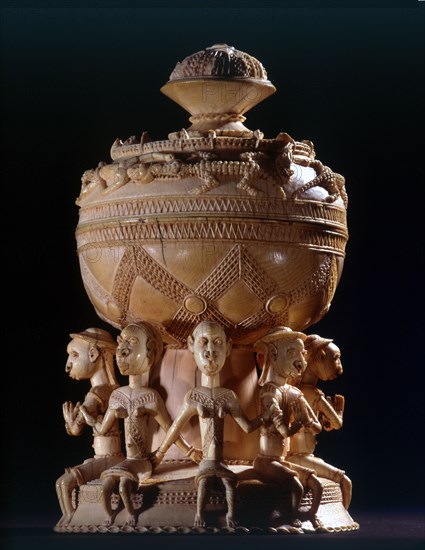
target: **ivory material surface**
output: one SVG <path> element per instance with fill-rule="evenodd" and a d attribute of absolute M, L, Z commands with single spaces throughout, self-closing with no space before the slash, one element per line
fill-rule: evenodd
<path fill-rule="evenodd" d="M 359 528 L 347 511 L 351 498 L 351 482 L 345 473 L 315 455 L 316 439 L 321 430 L 341 429 L 344 404 L 343 396 L 326 397 L 315 385 L 341 374 L 340 351 L 332 341 L 302 332 L 327 314 L 342 272 L 348 235 L 346 217 L 348 201 L 344 178 L 316 159 L 313 143 L 296 140 L 283 131 L 273 139 L 244 125 L 247 111 L 276 91 L 259 60 L 226 44 L 216 44 L 179 61 L 161 91 L 190 113 L 191 127 L 171 131 L 165 140 L 152 141 L 147 131 L 111 145 L 110 160 L 84 172 L 80 194 L 76 201 L 80 211 L 76 235 L 82 279 L 88 296 L 100 318 L 120 331 L 116 355 L 118 367 L 130 383 L 122 387 L 109 386 L 110 400 L 100 409 L 66 402 L 63 410 L 68 433 L 78 435 L 74 424 L 93 426 L 96 456 L 109 453 L 105 438 L 119 420 L 124 429 L 125 458 L 115 447 L 114 462 L 77 481 L 78 468 L 66 472 L 56 483 L 63 516 L 54 529 L 60 532 L 222 532 L 270 532 L 289 533 L 347 531 Z M 98 356 L 80 341 L 82 332 L 74 337 L 85 360 L 84 373 Z M 84 374 L 94 386 L 98 377 Z"/>
<path fill-rule="evenodd" d="M 112 163 L 101 163 L 83 174 L 81 192 L 77 202 L 80 212 L 76 236 L 82 277 L 88 295 L 100 317 L 120 330 L 130 322 L 148 321 L 159 329 L 165 342 L 177 349 L 185 348 L 187 338 L 201 319 L 214 319 L 221 323 L 233 341 L 233 346 L 248 348 L 273 326 L 284 325 L 301 331 L 320 319 L 328 310 L 342 271 L 348 235 L 346 221 L 347 196 L 343 178 L 316 159 L 311 141 L 297 141 L 284 132 L 273 138 L 265 137 L 261 130 L 249 130 L 243 124 L 243 114 L 275 90 L 259 61 L 222 43 L 190 56 L 177 65 L 163 91 L 192 113 L 192 127 L 169 133 L 168 139 L 153 142 L 145 130 L 139 140 L 134 135 L 123 142 L 116 140 L 111 147 Z"/>

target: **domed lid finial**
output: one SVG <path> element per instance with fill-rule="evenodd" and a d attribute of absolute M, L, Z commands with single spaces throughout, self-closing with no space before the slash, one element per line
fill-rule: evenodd
<path fill-rule="evenodd" d="M 266 71 L 261 63 L 257 59 L 250 55 L 224 43 L 218 43 L 187 57 L 176 65 L 170 76 L 169 81 L 160 89 L 163 93 L 175 101 L 192 115 L 190 119 L 193 124 L 189 130 L 196 131 L 214 130 L 241 131 L 249 131 L 242 123 L 245 119 L 243 114 L 277 90 L 268 79 Z"/>
<path fill-rule="evenodd" d="M 224 43 L 219 43 L 186 57 L 183 61 L 178 63 L 170 76 L 170 81 L 186 78 L 233 78 L 254 79 L 269 82 L 267 79 L 267 74 L 263 66 L 257 59 L 250 55 Z"/>

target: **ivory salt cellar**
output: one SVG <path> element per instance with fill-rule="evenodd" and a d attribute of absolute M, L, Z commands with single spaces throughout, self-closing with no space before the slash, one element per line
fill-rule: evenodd
<path fill-rule="evenodd" d="M 129 375 L 129 385 L 118 388 L 112 376 L 107 405 L 86 412 L 83 405 L 64 405 L 65 420 L 75 416 L 99 438 L 121 431 L 122 446 L 91 478 L 58 480 L 58 488 L 68 483 L 65 494 L 57 489 L 63 513 L 54 530 L 61 532 L 254 532 L 294 533 L 351 531 L 359 528 L 348 512 L 352 487 L 345 471 L 328 464 L 315 449 L 321 430 L 336 430 L 342 427 L 344 397 L 327 398 L 316 385 L 342 373 L 339 348 L 330 340 L 305 332 L 328 312 L 342 272 L 348 236 L 346 214 L 348 202 L 344 178 L 317 159 L 311 141 L 298 141 L 283 131 L 273 138 L 245 126 L 245 113 L 276 91 L 259 60 L 226 44 L 215 44 L 180 61 L 160 91 L 190 113 L 190 127 L 179 129 L 170 124 L 170 134 L 162 141 L 153 141 L 142 127 L 140 138 L 115 139 L 110 152 L 111 160 L 85 171 L 78 199 L 77 251 L 84 288 L 100 319 L 119 335 L 117 363 L 123 376 Z M 124 347 L 134 359 L 135 373 L 125 374 Z M 90 333 L 105 341 L 105 331 L 92 328 Z"/>

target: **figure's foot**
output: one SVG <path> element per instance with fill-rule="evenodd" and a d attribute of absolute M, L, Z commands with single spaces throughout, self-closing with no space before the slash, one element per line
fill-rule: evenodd
<path fill-rule="evenodd" d="M 341 479 L 340 484 L 342 495 L 343 505 L 345 509 L 348 509 L 351 501 L 352 495 L 352 483 L 350 479 L 346 476 L 345 476 Z"/>
<path fill-rule="evenodd" d="M 238 522 L 232 514 L 227 513 L 226 516 L 226 521 L 227 527 L 234 528 L 238 526 Z"/>
<path fill-rule="evenodd" d="M 205 527 L 206 525 L 205 519 L 204 519 L 202 515 L 198 514 L 195 515 L 194 526 L 197 527 Z"/>
<path fill-rule="evenodd" d="M 68 513 L 70 514 L 63 514 L 59 521 L 58 520 L 57 526 L 61 526 L 62 527 L 66 526 L 70 523 L 73 516 L 73 513 Z"/>
<path fill-rule="evenodd" d="M 291 522 L 290 521 L 290 525 L 298 529 L 300 529 L 302 526 L 302 521 L 298 518 L 293 518 Z"/>
<path fill-rule="evenodd" d="M 324 525 L 322 521 L 315 515 L 313 515 L 310 519 L 311 522 L 315 530 L 320 530 L 324 528 Z"/>
<path fill-rule="evenodd" d="M 310 521 L 314 529 L 319 530 L 324 528 L 324 524 L 323 523 L 317 516 L 317 515 L 309 510 L 300 510 L 299 509 L 298 514 L 299 519 L 303 522 L 308 521 Z"/>
<path fill-rule="evenodd" d="M 127 517 L 127 520 L 124 525 L 127 526 L 133 527 L 135 526 L 137 522 L 137 518 L 135 514 L 131 514 L 129 513 Z"/>
<path fill-rule="evenodd" d="M 104 526 L 108 527 L 112 525 L 114 521 L 114 517 L 113 515 L 109 515 L 104 519 L 103 524 Z"/>

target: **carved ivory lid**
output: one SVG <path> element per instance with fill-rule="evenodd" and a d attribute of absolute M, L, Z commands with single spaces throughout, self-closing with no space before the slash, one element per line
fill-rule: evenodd
<path fill-rule="evenodd" d="M 188 130 L 195 131 L 215 130 L 246 131 L 242 123 L 245 119 L 244 113 L 276 91 L 272 83 L 268 80 L 266 71 L 261 63 L 254 57 L 225 44 L 217 44 L 186 57 L 183 61 L 179 62 L 171 73 L 169 81 L 161 88 L 162 92 L 180 105 L 192 115 L 190 119 L 192 125 Z"/>

